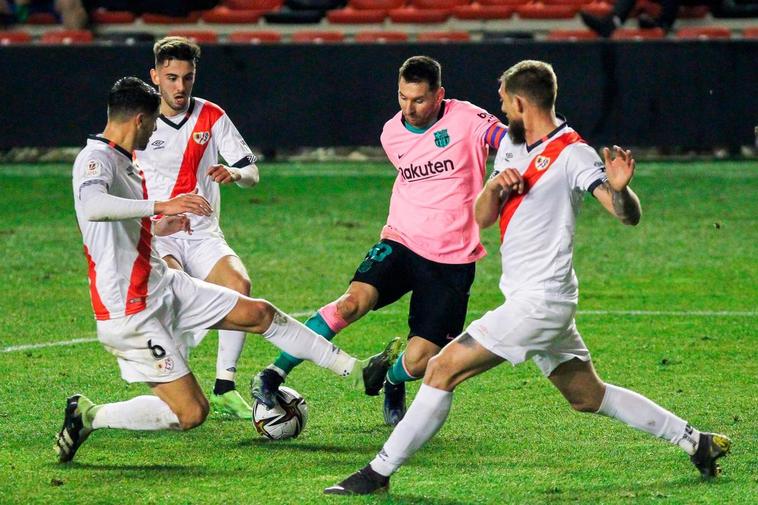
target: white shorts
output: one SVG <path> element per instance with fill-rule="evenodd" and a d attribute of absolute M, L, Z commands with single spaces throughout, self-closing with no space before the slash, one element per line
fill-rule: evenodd
<path fill-rule="evenodd" d="M 199 239 L 183 239 L 170 236 L 163 236 L 153 238 L 153 247 L 162 259 L 169 254 L 175 258 L 189 275 L 198 279 L 206 279 L 217 262 L 225 256 L 237 256 L 233 249 L 227 244 L 223 237 L 210 237 Z"/>
<path fill-rule="evenodd" d="M 187 362 L 190 348 L 196 346 L 205 333 L 197 333 L 197 328 L 209 328 L 223 319 L 237 305 L 240 295 L 232 290 L 193 278 L 184 272 L 169 269 L 166 274 L 169 280 L 163 292 L 155 295 L 154 299 L 148 301 L 148 306 L 141 312 L 120 318 L 97 322 L 98 339 L 117 359 L 123 379 L 128 382 L 148 382 L 161 383 L 173 381 L 191 373 Z"/>
<path fill-rule="evenodd" d="M 575 358 L 585 361 L 590 361 L 590 354 L 575 325 L 574 317 L 576 310 L 576 303 L 572 301 L 559 301 L 521 297 L 508 299 L 503 305 L 489 312 L 469 325 L 466 332 L 485 348 L 508 361 L 515 366 L 531 358 L 546 377 L 561 364 Z"/>

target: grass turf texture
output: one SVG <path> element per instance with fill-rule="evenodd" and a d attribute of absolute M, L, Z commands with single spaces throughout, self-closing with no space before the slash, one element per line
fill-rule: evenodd
<path fill-rule="evenodd" d="M 644 216 L 638 228 L 622 227 L 588 197 L 578 223 L 575 264 L 581 284 L 578 324 L 604 380 L 637 390 L 703 429 L 723 432 L 734 438 L 733 454 L 724 460 L 725 475 L 716 482 L 703 483 L 682 450 L 608 419 L 573 412 L 532 364 L 500 367 L 459 387 L 450 418 L 439 434 L 393 478 L 390 496 L 329 500 L 334 502 L 458 504 L 479 503 L 755 503 L 758 498 L 756 311 L 758 296 L 758 168 L 755 163 L 686 163 L 640 163 L 633 185 L 642 198 Z M 327 372 L 305 363 L 286 382 L 306 397 L 311 411 L 308 425 L 299 439 L 273 443 L 257 437 L 250 423 L 212 418 L 191 433 L 140 433 L 111 430 L 94 433 L 71 465 L 57 465 L 52 447 L 67 395 L 81 391 L 97 402 L 119 401 L 148 392 L 144 386 L 122 383 L 115 360 L 96 342 L 0 353 L 0 503 L 323 503 L 322 489 L 369 462 L 391 431 L 382 424 L 381 398 L 366 398 Z M 261 185 L 255 189 L 223 188 L 223 226 L 228 240 L 250 270 L 255 295 L 267 298 L 286 311 L 305 313 L 339 296 L 384 222 L 393 178 L 387 164 L 264 165 Z M 68 166 L 15 165 L 0 167 L 3 197 L 0 230 L 0 350 L 19 345 L 94 337 L 85 265 L 74 217 Z M 347 329 L 335 342 L 360 357 L 375 352 L 389 336 L 406 334 L 407 298 Z M 480 263 L 470 305 L 469 321 L 501 302 L 496 231 L 483 233 L 490 255 Z M 249 377 L 276 356 L 276 350 L 257 336 L 249 336 L 240 364 L 239 383 L 245 396 Z M 213 386 L 217 340 L 213 332 L 192 355 L 191 365 L 207 391 Z M 645 310 L 682 312 L 675 315 L 590 314 L 590 310 Z M 728 316 L 684 315 L 688 311 L 732 311 L 744 314 Z"/>

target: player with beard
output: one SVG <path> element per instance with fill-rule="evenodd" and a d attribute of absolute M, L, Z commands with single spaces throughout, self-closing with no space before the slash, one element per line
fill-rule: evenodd
<path fill-rule="evenodd" d="M 724 435 L 700 432 L 684 420 L 637 393 L 602 381 L 597 375 L 588 350 L 575 325 L 574 317 L 578 300 L 578 285 L 572 262 L 576 218 L 585 193 L 591 193 L 606 210 L 626 225 L 636 225 L 642 216 L 639 200 L 629 186 L 636 165 L 630 152 L 615 146 L 613 157 L 609 149 L 604 149 L 604 162 L 555 111 L 557 81 L 551 65 L 527 59 L 506 70 L 500 80 L 499 94 L 509 122 L 508 136 L 498 150 L 493 175 L 477 197 L 475 207 L 476 221 L 482 229 L 499 222 L 501 239 L 502 273 L 500 284 L 506 302 L 470 324 L 466 330 L 429 362 L 422 386 L 407 413 L 370 464 L 324 492 L 328 494 L 367 494 L 388 489 L 390 476 L 443 426 L 450 410 L 455 386 L 506 361 L 515 366 L 530 358 L 576 411 L 606 415 L 677 445 L 687 453 L 704 478 L 714 477 L 721 471 L 716 461 L 730 451 L 731 441 Z"/>
<path fill-rule="evenodd" d="M 405 382 L 422 378 L 429 360 L 451 341 L 463 328 L 471 284 L 474 280 L 475 262 L 486 254 L 473 213 L 473 203 L 483 184 L 489 147 L 498 148 L 506 130 L 496 117 L 468 102 L 445 98 L 439 62 L 425 56 L 414 56 L 403 63 L 399 70 L 397 93 L 400 111 L 384 125 L 381 142 L 387 156 L 397 172 L 390 202 L 389 215 L 378 242 L 370 249 L 351 280 L 346 293 L 320 309 L 306 321 L 305 325 L 329 339 L 370 311 L 384 308 L 411 291 L 408 344 L 385 378 L 365 391 L 375 396 L 384 387 L 384 419 L 387 424 L 396 425 L 405 413 Z M 271 365 L 255 377 L 251 393 L 263 403 L 272 404 L 278 387 L 300 361 L 282 353 Z"/>
<path fill-rule="evenodd" d="M 168 237 L 157 237 L 154 245 L 159 254 L 171 268 L 181 269 L 196 278 L 232 289 L 244 295 L 249 295 L 251 290 L 250 278 L 243 263 L 226 241 L 220 226 L 220 185 L 235 184 L 246 189 L 258 183 L 259 175 L 255 156 L 225 112 L 212 102 L 192 96 L 200 53 L 199 46 L 183 37 L 165 37 L 154 44 L 155 67 L 149 72 L 153 83 L 158 86 L 161 96 L 161 111 L 156 130 L 147 149 L 135 153 L 137 164 L 144 173 L 150 198 L 167 199 L 178 194 L 196 191 L 210 202 L 214 212 L 209 216 L 190 216 L 192 234 L 181 232 Z M 244 343 L 244 332 L 220 329 L 216 367 L 216 378 L 210 404 L 216 413 L 246 419 L 252 418 L 251 408 L 236 389 L 235 374 Z M 200 329 L 195 337 L 195 345 L 203 338 L 206 332 Z M 218 163 L 220 153 L 228 165 Z"/>

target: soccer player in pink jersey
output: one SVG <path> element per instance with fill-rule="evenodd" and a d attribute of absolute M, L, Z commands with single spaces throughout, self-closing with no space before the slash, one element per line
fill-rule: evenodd
<path fill-rule="evenodd" d="M 388 220 L 381 233 L 381 240 L 371 248 L 355 273 L 345 294 L 318 310 L 305 324 L 328 339 L 370 311 L 385 307 L 411 291 L 408 344 L 387 374 L 365 391 L 370 395 L 377 395 L 383 386 L 385 394 L 384 417 L 387 424 L 396 425 L 405 414 L 405 382 L 422 378 L 428 361 L 463 330 L 471 284 L 474 280 L 475 262 L 486 254 L 479 238 L 479 229 L 474 218 L 473 203 L 483 184 L 489 147 L 497 148 L 507 131 L 496 117 L 468 102 L 445 98 L 445 90 L 442 86 L 440 63 L 426 56 L 415 56 L 405 61 L 399 69 L 398 88 L 399 112 L 385 124 L 381 137 L 382 147 L 398 173 L 391 196 Z M 273 404 L 275 392 L 286 376 L 300 361 L 282 353 L 275 362 L 255 377 L 252 389 L 252 395 L 267 404 Z"/>
<path fill-rule="evenodd" d="M 455 386 L 506 361 L 515 366 L 531 358 L 575 410 L 607 416 L 676 444 L 687 453 L 704 478 L 716 476 L 720 471 L 717 460 L 729 452 L 731 443 L 725 435 L 699 432 L 684 420 L 637 393 L 602 381 L 595 372 L 589 352 L 575 325 L 574 316 L 578 299 L 578 285 L 572 262 L 575 222 L 584 194 L 590 192 L 606 210 L 625 224 L 636 225 L 642 216 L 639 200 L 629 186 L 635 163 L 630 152 L 615 146 L 615 157 L 606 147 L 603 161 L 555 111 L 557 81 L 551 65 L 527 59 L 506 70 L 500 80 L 499 94 L 509 122 L 508 137 L 498 149 L 493 175 L 477 197 L 475 207 L 476 220 L 483 229 L 500 221 L 503 275 L 499 284 L 506 298 L 505 303 L 470 324 L 466 330 L 429 362 L 422 386 L 403 420 L 399 423 L 377 456 L 365 467 L 324 492 L 328 494 L 367 494 L 388 489 L 390 476 L 443 426 L 450 409 Z"/>
<path fill-rule="evenodd" d="M 165 37 L 154 44 L 155 66 L 150 72 L 153 83 L 158 86 L 161 96 L 161 111 L 156 128 L 146 149 L 135 153 L 136 162 L 145 175 L 149 198 L 166 199 L 178 194 L 196 191 L 210 202 L 214 211 L 210 216 L 190 216 L 192 233 L 180 232 L 167 237 L 156 237 L 154 244 L 157 251 L 171 268 L 181 269 L 194 277 L 229 288 L 244 295 L 250 295 L 251 283 L 246 268 L 236 253 L 227 243 L 220 227 L 220 185 L 233 184 L 245 188 L 254 186 L 259 180 L 256 158 L 224 110 L 211 102 L 192 95 L 200 52 L 199 46 L 183 37 Z M 245 337 L 244 331 L 220 330 L 216 366 L 216 379 L 210 400 L 213 411 L 220 414 L 246 419 L 252 418 L 251 407 L 236 389 L 235 376 Z M 197 344 L 205 335 L 206 331 L 200 329 L 195 338 Z M 219 153 L 223 156 L 227 165 L 219 163 Z"/>
<path fill-rule="evenodd" d="M 161 98 L 154 89 L 136 77 L 126 77 L 116 82 L 110 92 L 108 102 L 108 122 L 102 135 L 92 135 L 74 162 L 72 184 L 76 214 L 88 265 L 89 289 L 96 322 L 98 339 L 117 359 L 123 379 L 130 383 L 141 382 L 150 386 L 154 395 L 143 395 L 124 402 L 96 405 L 80 393 L 69 397 L 65 409 L 63 426 L 55 440 L 60 462 L 69 462 L 93 430 L 108 428 L 131 430 L 188 430 L 202 423 L 208 414 L 209 404 L 188 365 L 187 358 L 197 328 L 215 328 L 260 334 L 280 349 L 313 362 L 343 377 L 351 377 L 354 384 L 374 374 L 383 375 L 393 360 L 385 354 L 379 354 L 365 361 L 358 361 L 262 299 L 253 299 L 224 287 L 199 280 L 180 270 L 170 269 L 153 248 L 153 236 L 191 231 L 191 219 L 184 215 L 210 216 L 214 210 L 206 198 L 193 192 L 176 195 L 166 200 L 148 199 L 143 174 L 133 163 L 132 152 L 145 149 L 155 128 Z M 154 222 L 150 216 L 164 216 Z"/>

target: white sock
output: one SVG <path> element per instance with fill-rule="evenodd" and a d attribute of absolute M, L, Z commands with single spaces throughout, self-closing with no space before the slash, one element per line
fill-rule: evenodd
<path fill-rule="evenodd" d="M 270 327 L 262 333 L 264 337 L 281 350 L 297 358 L 311 361 L 320 367 L 327 368 L 339 375 L 345 376 L 349 375 L 355 367 L 356 359 L 345 353 L 323 337 L 291 317 L 276 309 L 277 313 L 274 317 Z"/>
<path fill-rule="evenodd" d="M 219 340 L 216 368 L 216 378 L 231 381 L 235 381 L 236 367 L 244 345 L 245 339 L 245 332 L 225 330 L 218 330 Z"/>
<path fill-rule="evenodd" d="M 598 413 L 621 421 L 632 427 L 664 439 L 679 446 L 692 456 L 696 451 L 700 436 L 700 432 L 692 428 L 687 422 L 661 407 L 652 401 L 637 393 L 611 384 L 606 384 L 606 391 Z"/>
<path fill-rule="evenodd" d="M 180 430 L 180 424 L 176 415 L 165 402 L 155 396 L 144 395 L 122 402 L 99 405 L 92 421 L 93 429 L 111 428 L 118 429 L 154 431 L 159 430 Z"/>
<path fill-rule="evenodd" d="M 425 443 L 434 436 L 444 423 L 451 408 L 453 393 L 438 389 L 422 384 L 416 396 L 404 417 L 396 427 L 380 452 L 370 463 L 373 470 L 382 475 L 390 476 Z"/>

